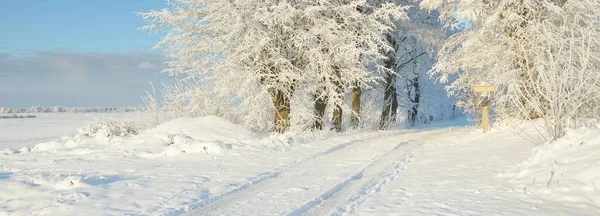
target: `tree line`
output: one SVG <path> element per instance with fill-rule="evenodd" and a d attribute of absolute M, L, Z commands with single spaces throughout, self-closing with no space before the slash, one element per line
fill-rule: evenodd
<path fill-rule="evenodd" d="M 365 122 L 377 122 L 373 127 L 386 129 L 397 124 L 398 118 L 410 124 L 440 119 L 435 111 L 448 118 L 448 110 L 462 109 L 468 113 L 475 113 L 479 98 L 471 91 L 472 86 L 483 83 L 495 86 L 497 90 L 492 97 L 493 106 L 500 120 L 543 118 L 553 138 L 562 136 L 564 129 L 576 120 L 597 118 L 598 84 L 598 52 L 599 0 L 568 1 L 563 0 L 311 0 L 168 0 L 169 8 L 139 14 L 150 22 L 144 29 L 155 31 L 165 30 L 167 35 L 155 46 L 172 59 L 166 72 L 185 77 L 183 82 L 169 90 L 167 106 L 190 113 L 221 115 L 259 130 L 287 131 L 291 129 L 306 130 L 322 130 L 328 128 L 336 131 L 365 127 Z"/>
<path fill-rule="evenodd" d="M 4 114 L 27 113 L 98 113 L 121 112 L 132 112 L 140 109 L 139 108 L 129 107 L 120 107 L 116 108 L 102 107 L 72 107 L 58 106 L 48 107 L 36 106 L 32 106 L 28 108 L 20 108 L 0 107 L 0 114 Z"/>

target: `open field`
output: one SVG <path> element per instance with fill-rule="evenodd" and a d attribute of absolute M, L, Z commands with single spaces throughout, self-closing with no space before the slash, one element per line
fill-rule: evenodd
<path fill-rule="evenodd" d="M 109 118 L 122 119 L 131 117 L 131 113 L 35 113 L 36 118 L 32 118 L 0 119 L 0 149 L 9 148 L 18 149 L 22 147 L 31 147 L 38 143 L 50 141 L 64 136 L 73 135 L 81 128 L 87 124 L 99 119 Z M 18 114 L 21 115 L 28 115 L 26 114 Z"/>

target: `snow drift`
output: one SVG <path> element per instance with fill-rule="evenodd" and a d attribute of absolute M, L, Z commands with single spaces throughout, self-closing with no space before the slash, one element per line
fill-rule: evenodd
<path fill-rule="evenodd" d="M 163 142 L 155 142 L 156 146 L 149 148 L 151 146 L 144 146 L 145 151 L 138 155 L 142 157 L 150 158 L 164 156 L 174 156 L 182 154 L 193 153 L 222 154 L 224 149 L 232 149 L 241 145 L 257 143 L 256 135 L 240 126 L 222 118 L 211 116 L 192 119 L 188 118 L 177 119 L 162 124 L 155 128 L 143 133 L 142 136 L 146 136 L 158 138 Z"/>
<path fill-rule="evenodd" d="M 527 193 L 544 197 L 558 199 L 564 201 L 567 205 L 571 204 L 575 205 L 600 206 L 600 129 L 581 128 L 577 130 L 569 130 L 566 136 L 553 143 L 539 146 L 534 149 L 531 158 L 519 164 L 513 169 L 508 172 L 500 175 L 502 177 L 507 177 L 520 188 Z"/>
<path fill-rule="evenodd" d="M 54 152 L 62 150 L 68 150 L 72 152 L 81 151 L 85 149 L 90 151 L 104 149 L 127 149 L 129 153 L 146 158 L 164 156 L 173 156 L 186 153 L 198 153 L 221 154 L 223 149 L 231 149 L 237 146 L 258 143 L 257 136 L 244 128 L 220 117 L 209 116 L 208 117 L 176 119 L 162 124 L 152 129 L 138 133 L 123 132 L 130 129 L 122 125 L 95 124 L 82 129 L 76 136 L 64 136 L 59 139 L 48 142 L 40 143 L 34 146 L 30 151 L 37 152 Z M 28 152 L 29 149 L 14 150 L 6 149 L 0 152 L 6 155 Z"/>

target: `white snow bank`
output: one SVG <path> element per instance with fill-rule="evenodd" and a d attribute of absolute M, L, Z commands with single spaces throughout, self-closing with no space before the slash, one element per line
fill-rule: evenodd
<path fill-rule="evenodd" d="M 556 199 L 563 201 L 574 206 L 581 207 L 600 206 L 600 129 L 589 129 L 583 128 L 581 129 L 568 131 L 566 136 L 551 144 L 542 145 L 534 148 L 532 157 L 529 159 L 519 164 L 511 170 L 499 176 L 506 177 L 513 183 L 517 184 L 519 188 L 529 194 L 538 195 L 542 197 Z"/>
<path fill-rule="evenodd" d="M 217 141 L 222 142 L 237 142 L 255 138 L 253 134 L 239 125 L 237 125 L 225 119 L 213 116 L 206 116 L 208 117 L 192 118 L 183 118 L 174 120 L 164 123 L 149 131 L 148 133 L 159 135 L 169 135 L 184 134 L 197 141 L 209 142 L 213 142 Z M 163 138 L 168 139 L 168 136 Z"/>
<path fill-rule="evenodd" d="M 51 141 L 37 144 L 30 150 L 36 152 L 48 151 L 53 152 L 57 150 L 63 149 L 67 149 L 81 147 L 94 147 L 105 146 L 109 143 L 109 139 L 105 137 L 90 137 L 83 135 L 78 134 L 73 136 L 64 136 L 58 139 Z"/>
<path fill-rule="evenodd" d="M 194 153 L 205 153 L 211 155 L 218 155 L 223 154 L 224 149 L 232 149 L 244 145 L 259 143 L 257 142 L 256 135 L 240 126 L 222 118 L 211 116 L 196 118 L 183 118 L 170 121 L 162 124 L 148 131 L 142 133 L 140 137 L 147 137 L 158 138 L 161 142 L 148 142 L 139 149 L 144 151 L 136 155 L 144 158 L 169 157 L 185 154 Z"/>
<path fill-rule="evenodd" d="M 87 154 L 104 149 L 110 149 L 127 150 L 127 155 L 135 155 L 146 158 L 153 158 L 166 156 L 168 157 L 192 153 L 206 153 L 212 155 L 222 154 L 224 149 L 232 149 L 244 145 L 254 145 L 262 143 L 256 137 L 257 136 L 242 127 L 222 118 L 211 116 L 208 117 L 176 119 L 162 124 L 154 128 L 141 133 L 137 135 L 127 136 L 105 136 L 104 130 L 99 130 L 93 134 L 81 132 L 73 136 L 64 136 L 58 139 L 51 141 L 37 144 L 30 150 L 34 152 L 48 152 L 53 153 L 57 151 L 68 151 L 72 154 Z M 18 150 L 8 149 L 0 151 L 0 154 L 9 155 L 21 153 L 30 151 L 27 149 Z"/>
<path fill-rule="evenodd" d="M 212 142 L 199 141 L 193 138 L 188 135 L 180 134 L 164 134 L 160 136 L 162 142 L 158 142 L 155 148 L 145 148 L 144 147 L 145 151 L 137 154 L 139 156 L 145 158 L 168 157 L 178 156 L 178 155 L 194 153 L 205 153 L 211 155 L 218 155 L 223 154 L 223 149 L 232 149 L 233 144 L 223 144 L 220 140 L 216 140 Z"/>

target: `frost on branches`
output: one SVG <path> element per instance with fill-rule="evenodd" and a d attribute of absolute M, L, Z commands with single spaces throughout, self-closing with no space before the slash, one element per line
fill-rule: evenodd
<path fill-rule="evenodd" d="M 442 25 L 438 20 L 439 13 L 422 10 L 418 7 L 419 1 L 406 0 L 398 2 L 408 7 L 409 19 L 396 23 L 397 29 L 385 37 L 395 50 L 388 53 L 388 60 L 387 64 L 394 73 L 385 75 L 384 92 L 384 102 L 379 129 L 387 128 L 396 121 L 396 110 L 405 114 L 400 116 L 401 122 L 405 122 L 411 125 L 430 122 L 441 119 L 447 119 L 452 117 L 454 98 L 446 96 L 444 86 L 436 82 L 435 77 L 431 78 L 428 74 L 433 65 L 440 46 L 452 31 L 442 32 Z"/>
<path fill-rule="evenodd" d="M 168 72 L 174 75 L 182 74 L 190 78 L 197 79 L 200 85 L 209 86 L 207 96 L 218 99 L 213 101 L 218 104 L 201 104 L 205 106 L 220 106 L 239 111 L 240 121 L 256 129 L 267 129 L 273 124 L 276 131 L 286 131 L 294 121 L 298 127 L 310 127 L 316 122 L 322 122 L 323 115 L 320 106 L 324 104 L 333 107 L 333 123 L 336 130 L 340 131 L 345 103 L 344 96 L 350 89 L 370 86 L 380 80 L 381 74 L 389 70 L 381 65 L 386 56 L 380 51 L 392 49 L 382 35 L 392 30 L 394 21 L 406 18 L 405 9 L 388 2 L 375 2 L 364 0 L 331 1 L 327 0 L 306 1 L 262 0 L 176 0 L 168 2 L 171 8 L 140 14 L 152 23 L 144 28 L 152 31 L 166 28 L 168 33 L 157 46 L 165 51 L 172 60 Z M 292 110 L 294 97 L 304 97 L 302 101 L 321 101 L 313 104 L 315 109 L 300 109 L 300 113 Z"/>
<path fill-rule="evenodd" d="M 550 139 L 556 139 L 564 135 L 565 127 L 576 126 L 599 117 L 598 107 L 600 92 L 600 0 L 498 0 L 494 1 L 468 0 L 422 0 L 421 7 L 439 11 L 440 17 L 448 27 L 456 27 L 463 23 L 467 23 L 467 29 L 449 39 L 439 55 L 435 70 L 441 74 L 443 82 L 450 74 L 459 73 L 459 78 L 450 85 L 450 91 L 459 97 L 459 105 L 474 113 L 477 102 L 471 91 L 473 85 L 484 83 L 497 87 L 492 102 L 498 117 L 503 120 L 543 118 L 545 123 L 544 130 L 550 135 Z"/>

